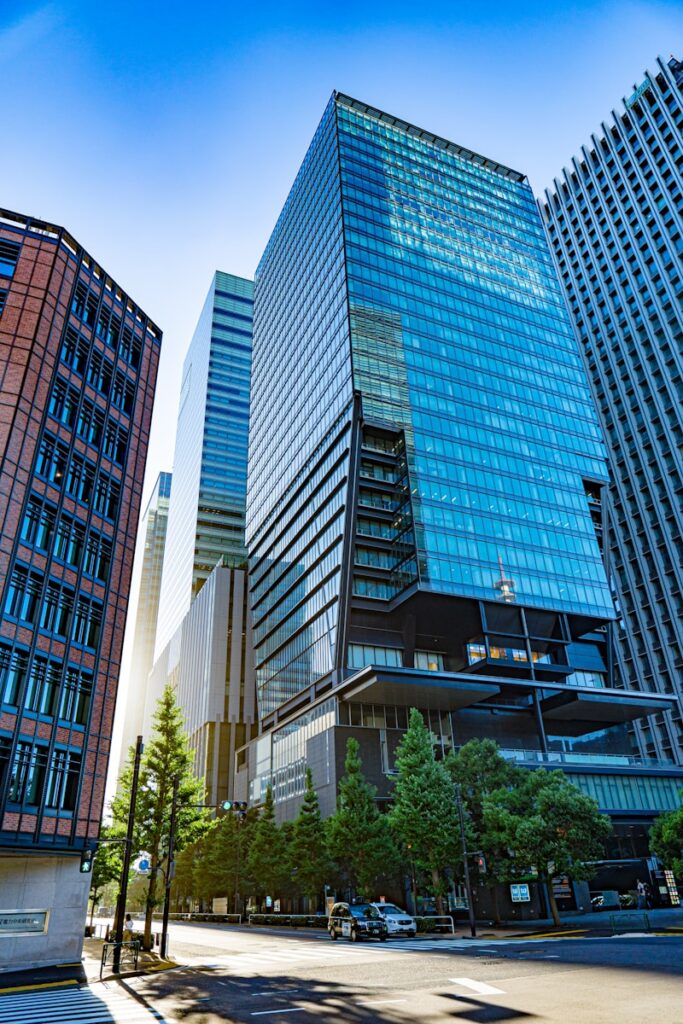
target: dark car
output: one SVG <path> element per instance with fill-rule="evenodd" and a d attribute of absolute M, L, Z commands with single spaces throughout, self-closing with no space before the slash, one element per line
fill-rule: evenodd
<path fill-rule="evenodd" d="M 375 938 L 386 942 L 388 931 L 386 923 L 376 908 L 367 903 L 359 904 L 337 903 L 332 909 L 328 927 L 331 938 L 335 940 L 340 936 L 348 938 L 354 942 L 366 938 Z"/>

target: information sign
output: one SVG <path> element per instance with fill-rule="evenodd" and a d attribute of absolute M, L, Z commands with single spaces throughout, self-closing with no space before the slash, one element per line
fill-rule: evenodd
<path fill-rule="evenodd" d="M 510 891 L 512 902 L 530 902 L 530 891 L 528 883 L 521 883 L 517 884 L 510 884 Z"/>
<path fill-rule="evenodd" d="M 28 934 L 40 934 L 47 932 L 47 927 L 49 912 L 45 910 L 41 911 L 28 910 L 0 911 L 0 937 L 10 937 Z"/>

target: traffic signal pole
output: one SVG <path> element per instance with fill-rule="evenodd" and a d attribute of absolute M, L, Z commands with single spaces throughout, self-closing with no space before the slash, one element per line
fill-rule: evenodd
<path fill-rule="evenodd" d="M 461 786 L 455 783 L 455 792 L 459 818 L 463 860 L 464 878 L 468 904 L 468 914 L 471 933 L 471 937 L 476 938 L 476 923 L 475 919 L 470 875 L 468 859 L 463 802 L 462 801 Z"/>
<path fill-rule="evenodd" d="M 121 944 L 123 940 L 124 921 L 127 896 L 128 881 L 132 852 L 138 783 L 143 747 L 142 735 L 137 737 L 131 791 L 127 831 L 124 850 L 124 858 L 121 877 L 115 924 L 113 968 L 114 973 L 118 973 L 120 969 L 121 953 Z"/>

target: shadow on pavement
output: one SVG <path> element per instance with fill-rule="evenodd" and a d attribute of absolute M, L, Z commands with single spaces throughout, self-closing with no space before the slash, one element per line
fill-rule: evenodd
<path fill-rule="evenodd" d="M 326 1024 L 408 1024 L 415 1021 L 421 1009 L 422 993 L 414 991 L 388 991 L 384 994 L 347 984 L 274 975 L 241 978 L 214 973 L 207 969 L 177 972 L 136 983 L 134 991 L 138 999 L 165 1016 L 184 1024 L 212 1024 L 216 1022 L 279 1024 L 286 1021 L 317 1020 Z M 499 1005 L 493 1005 L 469 996 L 435 992 L 431 998 L 458 1001 L 458 1010 L 446 1006 L 433 1009 L 436 1013 L 476 1024 L 529 1020 L 537 1015 Z"/>
<path fill-rule="evenodd" d="M 455 1001 L 463 1006 L 463 1008 L 451 1011 L 447 1014 L 454 1017 L 459 1021 L 467 1021 L 476 1024 L 495 1024 L 495 1022 L 529 1020 L 538 1019 L 536 1014 L 498 1005 L 486 1003 L 468 996 L 462 996 L 451 993 L 440 993 L 440 998 Z"/>

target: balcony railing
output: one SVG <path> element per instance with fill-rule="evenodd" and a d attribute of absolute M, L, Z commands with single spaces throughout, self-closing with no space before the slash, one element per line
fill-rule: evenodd
<path fill-rule="evenodd" d="M 623 754 L 592 753 L 561 751 L 552 751 L 545 753 L 537 750 L 502 748 L 499 753 L 506 759 L 529 763 L 568 765 L 598 765 L 608 767 L 669 768 L 676 766 L 672 760 L 661 760 L 653 758 L 644 758 L 637 755 Z"/>

